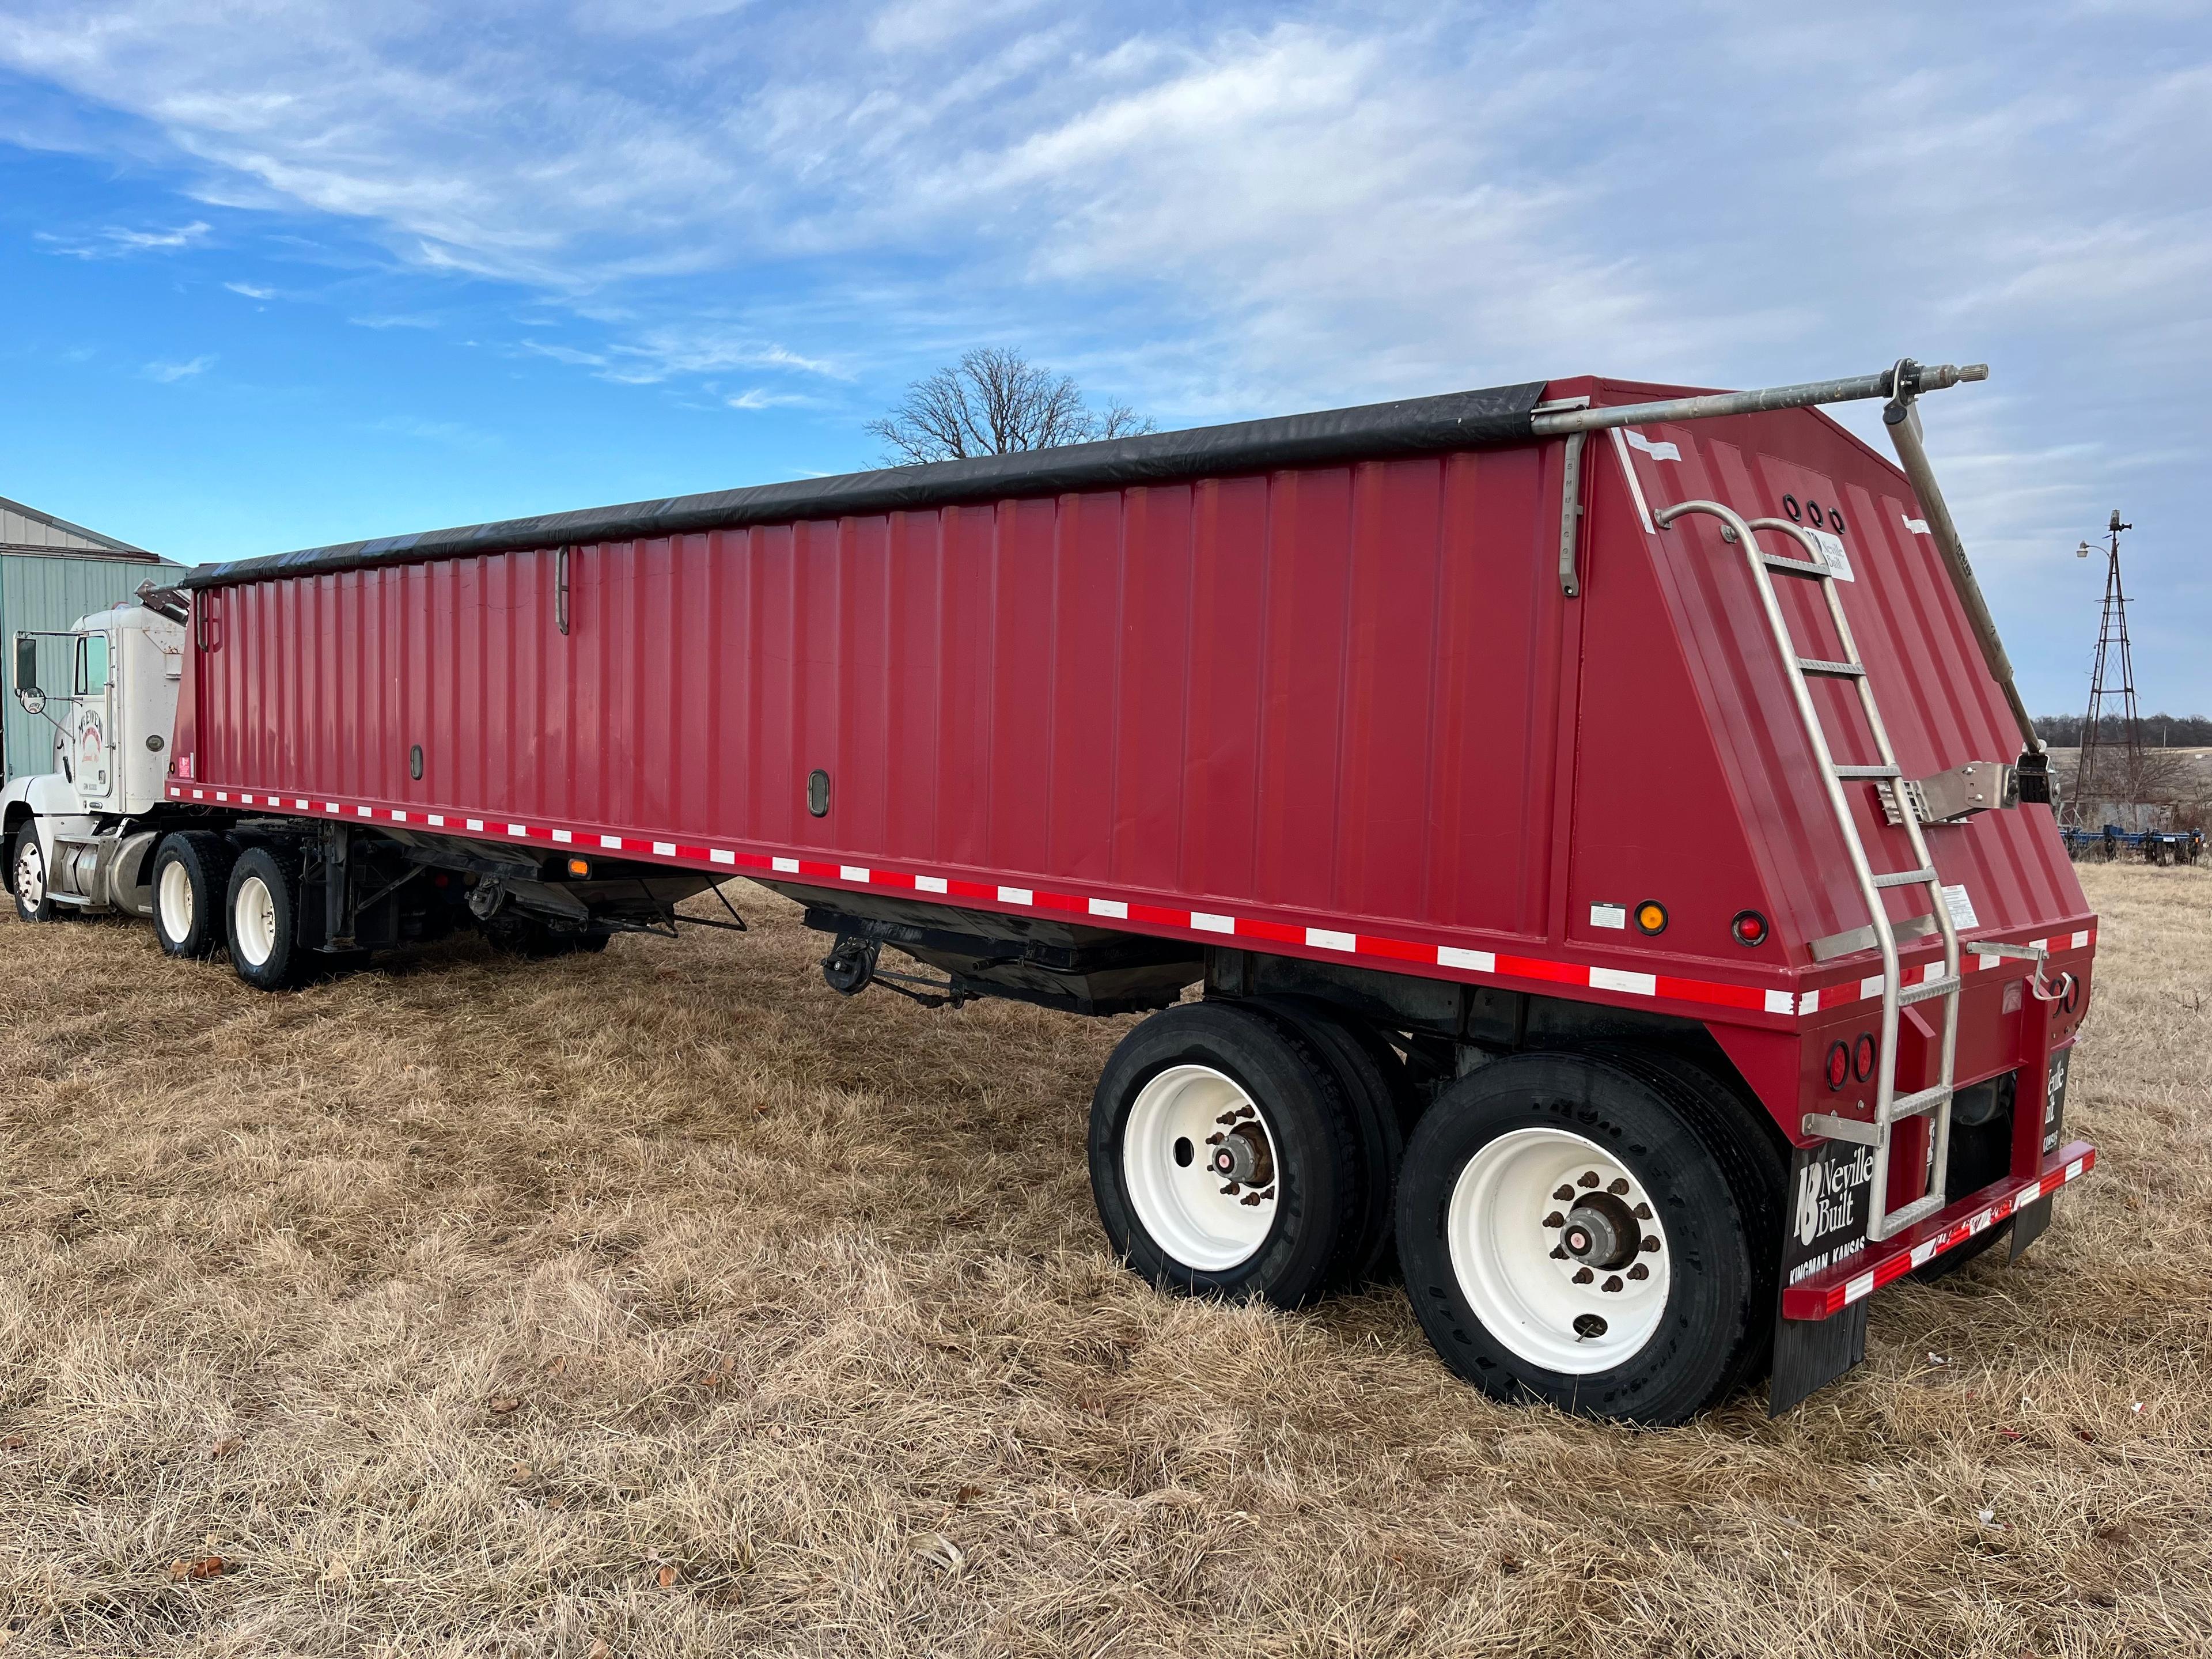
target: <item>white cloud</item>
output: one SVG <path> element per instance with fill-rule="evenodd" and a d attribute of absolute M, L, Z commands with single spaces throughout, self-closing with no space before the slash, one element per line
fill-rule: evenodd
<path fill-rule="evenodd" d="M 166 384 L 173 383 L 201 374 L 216 362 L 216 355 L 205 354 L 184 362 L 158 361 L 148 363 L 143 371 L 148 378 Z"/>
<path fill-rule="evenodd" d="M 275 297 L 275 290 L 266 287 L 243 282 L 226 282 L 223 286 L 228 290 L 256 301 L 265 301 Z"/>
<path fill-rule="evenodd" d="M 796 394 L 778 393 L 763 387 L 756 386 L 726 398 L 726 406 L 736 410 L 750 411 L 805 403 L 806 399 Z"/>
<path fill-rule="evenodd" d="M 1171 420 L 1224 417 L 1578 371 L 1711 385 L 1767 383 L 1874 368 L 1901 353 L 1992 362 L 1994 382 L 1930 405 L 1930 436 L 1976 547 L 2009 578 L 1994 602 L 2050 661 L 2075 617 L 2039 600 L 2116 476 L 2146 496 L 2139 523 L 2193 524 L 2193 461 L 2144 468 L 2142 453 L 2201 450 L 2207 424 L 2194 392 L 2212 373 L 2212 216 L 2201 181 L 2212 169 L 2212 35 L 2198 7 L 1868 4 L 1822 9 L 1729 0 L 1662 9 L 1434 0 L 1186 9 L 1139 0 L 1045 7 L 1008 0 L 830 0 L 790 10 L 701 0 L 586 0 L 558 13 L 503 0 L 460 11 L 303 0 L 243 8 L 166 0 L 15 0 L 0 22 L 0 64 L 128 114 L 134 167 L 156 132 L 201 200 L 344 216 L 417 271 L 509 281 L 564 318 L 563 342 L 512 345 L 615 382 L 692 389 L 712 404 L 816 395 L 859 401 L 978 340 L 1007 340 Z M 88 258 L 191 247 L 212 234 L 197 220 L 183 228 L 48 236 L 52 251 Z M 96 125 L 57 123 L 52 144 L 96 145 Z"/>
<path fill-rule="evenodd" d="M 181 227 L 155 232 L 120 227 L 106 228 L 86 235 L 70 235 L 40 231 L 33 235 L 52 252 L 84 259 L 122 258 L 138 253 L 176 251 L 198 245 L 207 238 L 212 228 L 206 222 L 195 222 Z"/>

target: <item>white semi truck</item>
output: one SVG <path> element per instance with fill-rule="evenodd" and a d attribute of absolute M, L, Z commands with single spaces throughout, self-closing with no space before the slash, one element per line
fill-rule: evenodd
<path fill-rule="evenodd" d="M 154 850 L 171 824 L 164 787 L 186 645 L 185 600 L 179 593 L 148 584 L 137 599 L 81 618 L 70 632 L 25 631 L 14 635 L 14 685 L 23 705 L 52 724 L 52 769 L 15 778 L 0 794 L 0 826 L 17 913 L 27 921 L 44 921 L 67 908 L 152 916 Z"/>

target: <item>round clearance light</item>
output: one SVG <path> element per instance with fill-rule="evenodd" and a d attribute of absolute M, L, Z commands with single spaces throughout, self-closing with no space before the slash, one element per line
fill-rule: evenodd
<path fill-rule="evenodd" d="M 1764 915 L 1755 910 L 1747 909 L 1736 914 L 1731 923 L 1731 933 L 1738 943 L 1747 947 L 1756 947 L 1766 942 L 1769 933 L 1769 924 Z"/>
<path fill-rule="evenodd" d="M 1840 1091 L 1850 1079 L 1851 1060 L 1850 1051 L 1843 1042 L 1839 1040 L 1832 1043 L 1826 1053 L 1825 1069 L 1827 1085 L 1832 1091 Z"/>
<path fill-rule="evenodd" d="M 1861 1033 L 1854 1047 L 1854 1074 L 1862 1084 L 1873 1079 L 1877 1052 L 1875 1039 L 1870 1033 Z"/>
<path fill-rule="evenodd" d="M 1664 907 L 1657 902 L 1646 900 L 1636 907 L 1634 915 L 1638 928 L 1646 935 L 1656 936 L 1664 932 L 1668 924 L 1668 914 Z"/>

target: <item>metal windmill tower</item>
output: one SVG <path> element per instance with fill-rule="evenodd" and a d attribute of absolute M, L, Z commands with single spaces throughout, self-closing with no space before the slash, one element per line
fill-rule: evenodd
<path fill-rule="evenodd" d="M 2120 562 L 2119 534 L 2134 526 L 2123 522 L 2118 509 L 2114 509 L 2108 524 L 2108 567 L 2101 623 L 2072 799 L 2077 814 L 2082 804 L 2124 800 L 2131 794 L 2141 775 L 2141 735 Z M 2119 715 L 2121 731 L 2117 738 L 2106 737 L 2100 726 L 2108 712 Z M 2087 558 L 2094 550 L 2086 540 L 2077 549 L 2077 556 Z M 2108 711 L 2108 698 L 2118 706 Z"/>

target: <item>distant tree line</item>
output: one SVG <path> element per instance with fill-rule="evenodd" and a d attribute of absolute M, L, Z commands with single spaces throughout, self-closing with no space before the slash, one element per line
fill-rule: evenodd
<path fill-rule="evenodd" d="M 2148 747 L 2212 747 L 2212 716 L 2174 716 L 2159 713 L 2139 717 L 2138 726 L 2142 743 Z M 2079 747 L 2084 726 L 2083 717 L 2078 714 L 2037 717 L 2036 732 L 2047 745 L 2061 748 Z M 2099 720 L 2099 742 L 2124 742 L 2124 720 L 2108 714 Z"/>

